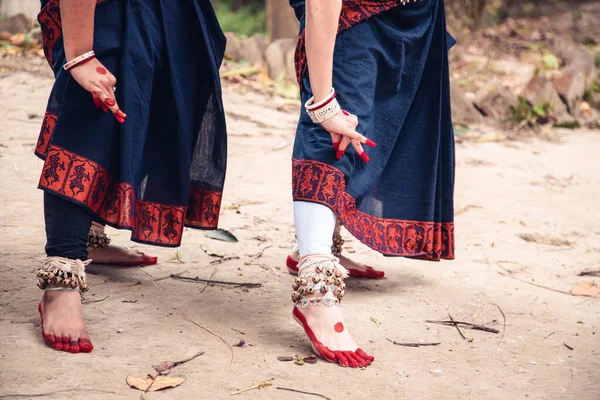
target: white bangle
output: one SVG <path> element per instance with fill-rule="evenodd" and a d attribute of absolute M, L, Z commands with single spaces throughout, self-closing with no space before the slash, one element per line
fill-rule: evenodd
<path fill-rule="evenodd" d="M 88 52 L 83 54 L 77 57 L 66 63 L 65 63 L 63 67 L 65 71 L 68 71 L 79 65 L 88 61 L 95 58 L 95 53 L 94 51 L 90 51 Z"/>
<path fill-rule="evenodd" d="M 305 104 L 306 110 L 313 123 L 320 124 L 334 117 L 337 113 L 341 111 L 341 107 L 336 99 L 336 93 L 333 87 L 330 94 L 324 99 L 317 103 L 313 103 L 314 101 L 314 96 L 309 99 Z"/>

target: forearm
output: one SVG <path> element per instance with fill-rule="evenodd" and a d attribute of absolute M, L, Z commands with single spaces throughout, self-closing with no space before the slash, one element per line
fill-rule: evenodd
<path fill-rule="evenodd" d="M 65 52 L 67 61 L 72 59 L 93 49 L 94 19 L 96 0 L 60 0 L 60 6 Z"/>
<path fill-rule="evenodd" d="M 310 80 L 312 91 L 316 101 L 323 99 L 328 95 L 332 87 L 333 59 L 334 49 L 337 33 L 339 18 L 342 6 L 342 0 L 307 0 L 306 17 L 306 32 L 305 43 Z"/>

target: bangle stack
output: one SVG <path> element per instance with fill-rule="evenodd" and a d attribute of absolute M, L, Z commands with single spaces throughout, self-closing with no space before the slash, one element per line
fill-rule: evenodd
<path fill-rule="evenodd" d="M 340 105 L 336 99 L 337 93 L 336 93 L 334 87 L 326 98 L 322 100 L 317 103 L 314 103 L 314 96 L 312 97 L 306 102 L 305 107 L 308 114 L 313 122 L 320 124 L 334 117 L 337 113 L 341 111 Z"/>
<path fill-rule="evenodd" d="M 64 67 L 63 67 L 65 71 L 68 71 L 93 59 L 96 58 L 95 53 L 94 51 L 90 51 L 77 57 L 66 63 L 65 63 Z"/>

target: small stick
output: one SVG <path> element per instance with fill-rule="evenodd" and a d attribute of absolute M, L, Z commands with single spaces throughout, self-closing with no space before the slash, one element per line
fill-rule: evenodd
<path fill-rule="evenodd" d="M 386 338 L 387 340 L 395 345 L 403 346 L 408 347 L 417 347 L 432 346 L 436 346 L 441 344 L 441 342 L 423 343 L 403 343 L 394 341 L 388 338 Z"/>
<path fill-rule="evenodd" d="M 262 283 L 249 283 L 237 282 L 219 281 L 194 277 L 195 278 L 189 277 L 179 276 L 171 273 L 171 278 L 178 280 L 187 281 L 203 282 L 208 283 L 227 285 L 232 285 L 238 287 L 242 287 L 257 288 L 262 287 Z"/>
<path fill-rule="evenodd" d="M 596 270 L 598 271 L 584 271 L 579 273 L 578 276 L 600 276 L 600 270 Z"/>
<path fill-rule="evenodd" d="M 374 343 L 384 338 L 384 336 L 379 337 L 378 339 L 374 340 L 369 340 L 370 343 Z"/>
<path fill-rule="evenodd" d="M 556 333 L 554 330 L 553 332 L 546 336 L 544 339 L 546 339 L 555 334 Z"/>
<path fill-rule="evenodd" d="M 501 313 L 503 317 L 503 327 L 501 339 L 499 343 L 500 344 L 502 344 L 504 340 L 504 338 L 506 327 L 506 316 L 504 312 L 499 305 L 495 303 L 490 303 L 495 306 L 496 306 Z"/>
<path fill-rule="evenodd" d="M 78 392 L 85 391 L 101 393 L 110 394 L 116 394 L 116 392 L 101 390 L 97 389 L 71 388 L 73 389 L 68 389 L 55 391 L 51 392 L 36 394 L 14 394 L 0 395 L 0 398 L 24 397 L 44 397 L 49 396 L 54 394 L 78 391 Z"/>
<path fill-rule="evenodd" d="M 272 378 L 265 381 L 261 381 L 260 383 L 256 384 L 244 389 L 233 392 L 229 395 L 235 395 L 249 391 L 255 389 L 261 389 L 267 387 L 272 386 L 272 383 L 269 383 L 275 379 L 273 378 Z"/>
<path fill-rule="evenodd" d="M 457 323 L 455 323 L 455 322 L 451 315 L 448 312 L 448 315 L 450 319 L 454 324 L 454 325 L 462 338 L 465 340 L 467 339 L 462 332 L 459 327 Z"/>
<path fill-rule="evenodd" d="M 212 279 L 216 273 L 218 268 L 216 267 L 215 267 L 209 278 L 209 281 L 212 280 Z M 209 282 L 206 282 L 202 289 L 201 288 L 200 293 L 203 293 L 205 289 L 206 289 L 209 284 Z"/>
<path fill-rule="evenodd" d="M 225 257 L 215 260 L 211 261 L 210 264 L 213 265 L 219 264 L 232 260 L 237 260 L 241 259 L 237 256 L 228 256 L 230 257 Z"/>
<path fill-rule="evenodd" d="M 180 361 L 174 362 L 172 368 L 173 368 L 186 363 L 193 360 L 194 359 L 205 354 L 205 353 L 206 352 L 202 351 L 186 359 Z"/>
<path fill-rule="evenodd" d="M 152 278 L 152 283 L 157 289 L 158 287 L 155 282 L 158 279 L 156 278 L 148 272 L 146 271 L 138 265 L 136 266 L 143 272 Z"/>
<path fill-rule="evenodd" d="M 185 320 L 202 329 L 214 336 L 220 339 L 229 349 L 231 353 L 231 357 L 230 366 L 233 364 L 234 358 L 234 351 L 231 345 L 222 337 L 201 325 L 192 320 L 186 315 L 181 311 L 180 311 L 183 316 Z"/>
<path fill-rule="evenodd" d="M 518 281 L 534 286 L 540 288 L 572 296 L 571 292 L 564 291 L 541 285 L 513 276 L 509 270 L 503 267 L 498 263 L 496 264 L 505 271 L 505 273 L 499 272 L 498 273 L 503 276 L 507 276 Z"/>
<path fill-rule="evenodd" d="M 500 331 L 496 329 L 470 323 L 466 322 L 458 321 L 441 321 L 427 320 L 424 322 L 429 323 L 440 324 L 448 326 L 453 326 L 458 324 L 461 325 L 466 325 L 464 326 L 470 329 L 483 331 L 498 334 L 496 333 L 500 333 Z"/>
<path fill-rule="evenodd" d="M 573 351 L 574 349 L 574 348 L 570 346 L 563 342 L 563 345 L 569 349 L 569 350 Z"/>
<path fill-rule="evenodd" d="M 276 389 L 281 390 L 289 391 L 293 392 L 298 393 L 315 396 L 328 400 L 332 400 L 332 399 L 328 397 L 321 394 L 310 392 L 302 391 L 290 388 L 276 387 Z"/>
<path fill-rule="evenodd" d="M 111 296 L 109 295 L 107 295 L 107 296 L 101 299 L 95 300 L 85 300 L 84 299 L 83 304 L 89 304 L 94 303 L 101 302 L 105 300 Z"/>

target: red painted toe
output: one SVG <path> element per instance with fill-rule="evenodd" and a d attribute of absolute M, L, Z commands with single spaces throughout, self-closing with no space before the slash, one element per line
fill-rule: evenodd
<path fill-rule="evenodd" d="M 298 261 L 294 260 L 289 254 L 286 260 L 286 265 L 289 273 L 295 275 L 299 274 L 298 273 L 298 269 L 297 264 L 298 266 Z"/>
<path fill-rule="evenodd" d="M 147 256 L 146 254 L 142 254 L 142 264 L 147 265 L 152 265 L 157 264 L 158 260 L 158 257 L 154 256 Z"/>
<path fill-rule="evenodd" d="M 353 355 L 354 353 L 350 351 L 344 351 L 343 354 L 346 358 L 348 361 L 349 366 L 352 368 L 358 368 L 359 366 L 359 364 Z"/>
<path fill-rule="evenodd" d="M 57 350 L 62 351 L 63 347 L 63 343 L 61 342 L 56 342 L 53 347 Z"/>
<path fill-rule="evenodd" d="M 85 339 L 81 338 L 83 339 L 79 339 L 79 343 L 80 351 L 84 353 L 88 353 L 92 351 L 93 350 L 93 346 L 90 340 L 89 339 Z"/>
<path fill-rule="evenodd" d="M 79 342 L 77 340 L 75 343 L 75 341 L 71 343 L 70 350 L 71 353 L 75 354 L 80 352 Z"/>
<path fill-rule="evenodd" d="M 348 360 L 341 351 L 333 351 L 337 359 L 339 364 L 344 367 L 349 367 L 350 365 Z"/>
<path fill-rule="evenodd" d="M 369 364 L 373 362 L 374 361 L 374 357 L 369 355 L 359 348 L 354 352 L 357 354 L 357 355 L 369 363 Z"/>

